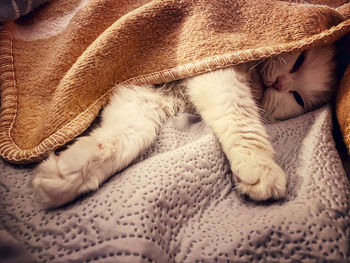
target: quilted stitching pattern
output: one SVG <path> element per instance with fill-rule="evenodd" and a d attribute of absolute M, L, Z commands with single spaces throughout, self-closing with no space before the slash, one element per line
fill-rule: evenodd
<path fill-rule="evenodd" d="M 277 161 L 285 170 L 289 177 L 287 200 L 276 202 L 255 203 L 238 196 L 234 189 L 228 164 L 215 137 L 196 116 L 186 114 L 177 119 L 170 120 L 162 130 L 153 146 L 131 166 L 105 183 L 100 190 L 80 198 L 68 206 L 47 212 L 41 208 L 28 184 L 33 175 L 33 166 L 12 166 L 0 160 L 0 219 L 1 227 L 22 243 L 35 259 L 41 262 L 126 262 L 296 262 L 303 260 L 318 262 L 324 260 L 340 262 L 350 258 L 349 243 L 350 230 L 349 221 L 350 188 L 331 135 L 331 107 L 327 107 L 297 118 L 268 126 L 268 132 L 277 151 Z"/>

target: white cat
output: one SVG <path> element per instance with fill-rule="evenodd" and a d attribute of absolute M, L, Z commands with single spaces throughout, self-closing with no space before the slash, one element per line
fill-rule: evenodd
<path fill-rule="evenodd" d="M 230 164 L 236 183 L 236 187 L 240 193 L 246 194 L 252 199 L 257 200 L 278 199 L 284 197 L 286 192 L 286 175 L 274 159 L 274 151 L 270 143 L 261 119 L 261 115 L 270 120 L 281 120 L 299 115 L 329 101 L 332 97 L 335 77 L 334 46 L 324 46 L 305 51 L 285 54 L 258 62 L 253 62 L 218 70 L 160 86 L 117 86 L 108 105 L 103 109 L 101 125 L 88 136 L 78 138 L 69 148 L 57 155 L 52 152 L 43 163 L 39 165 L 32 183 L 43 204 L 47 207 L 57 207 L 70 201 L 83 193 L 97 189 L 102 182 L 131 163 L 137 156 L 151 145 L 157 135 L 158 130 L 167 119 L 192 107 L 198 112 L 215 133 Z"/>

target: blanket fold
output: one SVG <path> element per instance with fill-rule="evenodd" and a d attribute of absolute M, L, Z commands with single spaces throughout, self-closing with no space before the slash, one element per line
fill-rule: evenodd
<path fill-rule="evenodd" d="M 289 51 L 306 49 L 311 47 L 335 42 L 350 31 L 350 4 L 343 4 L 344 1 L 314 1 L 310 4 L 298 3 L 301 1 L 255 0 L 239 0 L 235 1 L 209 0 L 190 1 L 154 0 L 123 1 L 103 0 L 51 1 L 32 13 L 16 21 L 5 24 L 0 33 L 1 118 L 0 123 L 0 156 L 12 162 L 29 162 L 41 160 L 48 152 L 65 144 L 84 131 L 92 122 L 101 108 L 107 102 L 111 91 L 119 85 L 130 84 L 150 84 L 161 83 L 232 65 L 260 59 Z M 347 111 L 340 107 L 338 113 L 345 118 L 342 128 L 346 138 L 348 132 L 345 127 L 349 126 Z M 343 78 L 341 98 L 350 90 L 349 81 Z"/>

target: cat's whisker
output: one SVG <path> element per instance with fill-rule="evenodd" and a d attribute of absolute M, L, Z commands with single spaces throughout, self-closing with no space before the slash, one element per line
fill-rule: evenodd
<path fill-rule="evenodd" d="M 287 64 L 286 60 L 281 56 L 279 56 L 282 61 L 286 64 Z"/>
<path fill-rule="evenodd" d="M 263 59 L 261 60 L 254 65 L 250 68 L 249 67 L 249 71 L 253 70 L 255 68 L 266 60 L 267 59 Z"/>
<path fill-rule="evenodd" d="M 264 70 L 265 72 L 267 68 L 270 68 L 270 65 L 272 62 L 271 58 L 270 60 L 267 60 L 264 65 L 262 69 L 262 73 Z"/>

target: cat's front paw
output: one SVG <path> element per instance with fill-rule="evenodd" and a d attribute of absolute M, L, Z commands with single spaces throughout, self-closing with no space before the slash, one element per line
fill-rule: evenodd
<path fill-rule="evenodd" d="M 51 208 L 58 207 L 71 201 L 83 193 L 98 188 L 98 182 L 89 176 L 90 170 L 89 164 L 91 164 L 93 160 L 92 150 L 88 140 L 84 138 L 78 141 L 70 148 L 62 152 L 57 156 L 53 153 L 34 170 L 35 176 L 32 181 L 32 185 L 40 202 L 47 208 Z"/>
<path fill-rule="evenodd" d="M 79 173 L 67 175 L 62 173 L 59 168 L 58 161 L 58 157 L 51 153 L 47 159 L 41 163 L 35 171 L 35 176 L 32 182 L 32 186 L 33 186 L 39 201 L 47 208 L 52 208 L 57 207 L 69 202 L 76 197 L 80 184 L 82 183 L 80 174 Z"/>
<path fill-rule="evenodd" d="M 278 200 L 286 196 L 286 189 L 287 179 L 286 175 L 279 165 L 275 163 L 273 159 L 263 156 L 255 156 L 255 158 L 251 158 L 240 163 L 239 167 L 236 166 L 236 172 L 234 172 L 236 180 L 236 187 L 239 192 L 247 195 L 252 199 L 258 201 L 262 201 L 272 199 Z"/>

